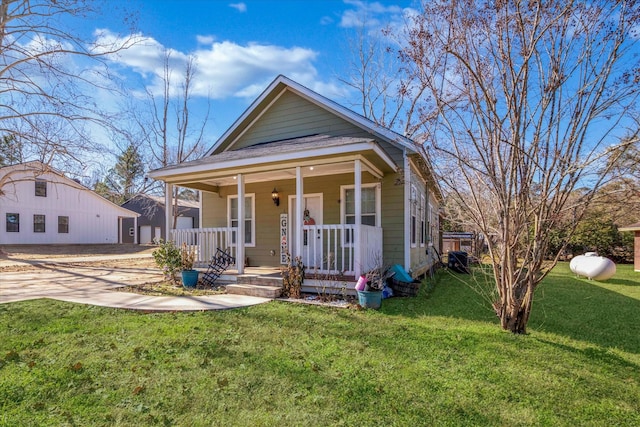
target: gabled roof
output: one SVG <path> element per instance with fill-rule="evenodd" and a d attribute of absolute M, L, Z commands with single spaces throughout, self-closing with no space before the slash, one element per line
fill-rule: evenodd
<path fill-rule="evenodd" d="M 290 90 L 305 99 L 371 134 L 384 141 L 408 150 L 412 153 L 416 151 L 415 143 L 411 140 L 360 115 L 284 76 L 280 74 L 218 140 L 204 156 L 209 156 L 217 152 L 220 147 L 231 139 L 237 138 L 240 131 L 248 127 L 255 119 L 257 114 L 264 109 L 285 90 Z"/>
<path fill-rule="evenodd" d="M 159 196 L 147 194 L 137 194 L 129 200 L 123 203 L 122 206 L 123 206 L 132 201 L 136 199 L 147 199 L 152 202 L 163 207 L 164 207 L 165 203 L 164 196 Z M 199 209 L 199 203 L 195 201 L 186 200 L 178 199 L 178 206 L 188 208 L 192 208 Z"/>
<path fill-rule="evenodd" d="M 63 172 L 39 161 L 30 161 L 0 168 L 0 188 L 12 181 L 10 175 L 12 171 L 21 172 L 32 173 L 34 181 L 40 175 L 48 173 L 58 176 L 67 186 L 78 189 L 80 191 L 85 191 L 92 196 L 99 199 L 102 202 L 109 205 L 128 217 L 139 217 L 140 214 L 122 207 L 101 196 L 89 188 L 76 181 L 65 176 Z"/>

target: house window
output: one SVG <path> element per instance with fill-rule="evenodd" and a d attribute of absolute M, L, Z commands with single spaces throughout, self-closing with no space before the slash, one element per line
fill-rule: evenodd
<path fill-rule="evenodd" d="M 18 213 L 7 213 L 6 216 L 6 232 L 19 232 L 20 224 L 20 218 Z"/>
<path fill-rule="evenodd" d="M 379 186 L 375 184 L 363 185 L 361 189 L 361 225 L 379 226 L 380 221 L 379 218 L 379 199 Z M 344 224 L 355 224 L 355 190 L 353 186 L 348 187 L 343 187 L 344 213 Z"/>
<path fill-rule="evenodd" d="M 421 194 L 420 207 L 420 221 L 421 225 L 420 230 L 420 246 L 423 247 L 425 246 L 426 238 L 426 221 L 425 196 Z"/>
<path fill-rule="evenodd" d="M 58 216 L 58 233 L 69 233 L 69 217 L 67 216 Z"/>
<path fill-rule="evenodd" d="M 250 194 L 245 196 L 245 242 L 245 246 L 255 246 L 255 223 L 254 219 L 255 215 L 255 211 L 254 194 Z M 228 223 L 230 227 L 238 227 L 238 196 L 229 196 L 228 201 Z M 232 238 L 232 243 L 236 244 L 236 237 L 235 234 Z"/>
<path fill-rule="evenodd" d="M 411 246 L 416 248 L 417 242 L 417 213 L 418 207 L 417 192 L 416 187 L 412 185 L 411 187 L 410 208 L 411 217 L 410 221 L 411 231 L 410 229 L 411 237 Z"/>
<path fill-rule="evenodd" d="M 44 233 L 45 231 L 45 215 L 37 214 L 36 213 L 33 217 L 33 232 L 36 233 Z"/>
<path fill-rule="evenodd" d="M 361 188 L 361 224 L 372 226 L 380 226 L 380 186 L 377 184 L 364 184 Z M 343 222 L 345 224 L 355 224 L 355 190 L 354 186 L 341 186 L 342 197 L 342 201 L 341 205 Z M 353 241 L 354 237 L 351 232 L 345 235 L 345 244 L 349 244 Z"/>
<path fill-rule="evenodd" d="M 35 183 L 35 196 L 42 197 L 47 197 L 47 182 L 44 180 L 36 180 Z"/>

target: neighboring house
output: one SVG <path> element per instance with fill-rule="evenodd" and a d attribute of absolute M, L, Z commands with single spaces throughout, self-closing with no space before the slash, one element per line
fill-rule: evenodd
<path fill-rule="evenodd" d="M 477 234 L 473 232 L 442 232 L 442 243 L 443 255 L 444 255 L 452 251 L 463 251 L 478 258 L 484 248 L 484 240 L 482 234 Z"/>
<path fill-rule="evenodd" d="M 0 228 L 0 244 L 91 244 L 120 243 L 119 237 L 123 218 L 131 218 L 134 222 L 138 214 L 112 203 L 81 184 L 64 176 L 64 174 L 38 161 L 34 161 L 0 168 L 0 216 L 6 223 Z"/>
<path fill-rule="evenodd" d="M 166 239 L 165 201 L 163 197 L 143 194 L 139 194 L 123 204 L 122 207 L 141 214 L 135 226 L 133 218 L 123 220 L 122 241 L 126 243 L 133 243 L 135 238 L 141 244 L 145 244 L 152 243 L 154 239 Z M 199 206 L 198 202 L 179 200 L 178 204 L 177 229 L 188 229 L 199 228 Z"/>
<path fill-rule="evenodd" d="M 231 250 L 235 258 L 246 261 L 236 266 L 238 273 L 244 273 L 244 265 L 278 267 L 286 262 L 286 253 L 301 257 L 309 273 L 357 276 L 378 266 L 401 265 L 416 276 L 425 272 L 437 258 L 430 243 L 439 251 L 439 210 L 442 197 L 429 163 L 415 142 L 375 123 L 283 76 L 278 76 L 201 159 L 153 171 L 148 176 L 166 182 L 167 191 L 171 192 L 174 185 L 201 190 L 201 230 L 172 232 L 175 240 L 195 239 L 200 245 L 200 259 L 205 262 L 217 247 Z"/>
<path fill-rule="evenodd" d="M 640 271 L 640 223 L 636 223 L 631 225 L 624 227 L 619 228 L 619 231 L 634 231 L 634 271 Z"/>

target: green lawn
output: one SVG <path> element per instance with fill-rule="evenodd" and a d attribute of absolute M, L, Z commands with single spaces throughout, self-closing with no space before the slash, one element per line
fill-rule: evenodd
<path fill-rule="evenodd" d="M 0 305 L 0 426 L 51 425 L 97 425 L 352 426 L 493 425 L 640 426 L 640 273 L 633 273 L 630 266 L 618 266 L 618 274 L 606 284 L 574 279 L 565 264 L 559 266 L 539 289 L 527 336 L 515 336 L 501 330 L 478 284 L 464 284 L 471 277 L 440 272 L 434 287 L 414 298 L 384 300 L 380 312 L 348 310 L 274 302 L 245 309 L 219 312 L 148 314 L 42 300 Z"/>

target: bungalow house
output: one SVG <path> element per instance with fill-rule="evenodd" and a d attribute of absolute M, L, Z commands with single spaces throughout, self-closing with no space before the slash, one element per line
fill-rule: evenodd
<path fill-rule="evenodd" d="M 156 239 L 162 239 L 166 240 L 166 226 L 165 197 L 145 194 L 138 194 L 120 206 L 133 211 L 139 213 L 140 217 L 135 222 L 133 218 L 123 220 L 122 242 L 127 243 L 134 243 L 135 240 L 141 244 L 147 244 L 151 243 Z M 199 228 L 199 203 L 195 201 L 180 200 L 178 202 L 175 228 L 180 229 L 188 229 Z"/>
<path fill-rule="evenodd" d="M 174 230 L 172 236 L 177 242 L 198 241 L 200 262 L 206 262 L 216 248 L 228 249 L 237 260 L 235 268 L 240 275 L 246 267 L 263 266 L 278 268 L 287 262 L 287 254 L 302 258 L 308 274 L 337 274 L 354 278 L 376 267 L 399 264 L 416 276 L 424 274 L 437 258 L 432 247 L 439 251 L 439 208 L 442 196 L 426 157 L 413 141 L 377 124 L 283 76 L 278 76 L 202 158 L 153 171 L 148 176 L 166 182 L 167 199 L 176 185 L 201 191 L 201 229 Z"/>
<path fill-rule="evenodd" d="M 130 218 L 135 222 L 138 214 L 112 203 L 81 184 L 66 177 L 63 173 L 37 161 L 29 162 L 0 168 L 0 218 L 5 219 L 5 224 L 0 229 L 0 244 L 91 244 L 122 243 L 119 238 L 123 219 Z"/>

